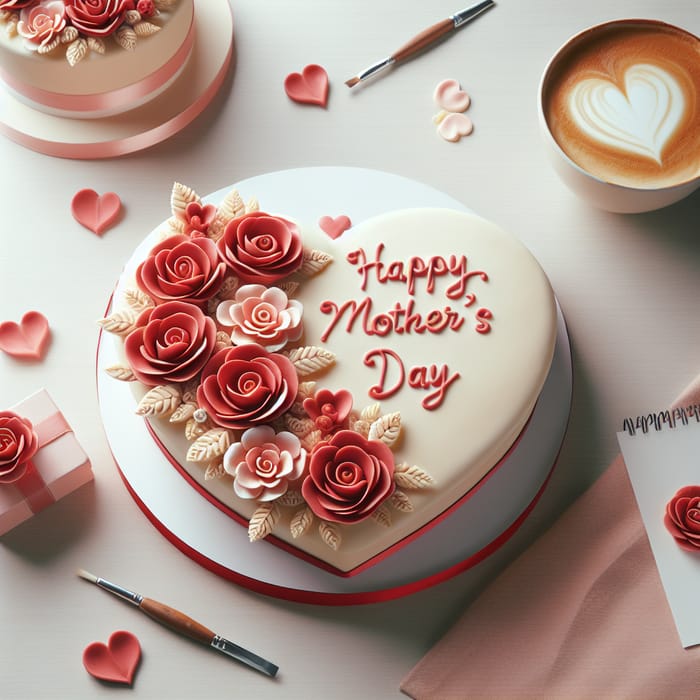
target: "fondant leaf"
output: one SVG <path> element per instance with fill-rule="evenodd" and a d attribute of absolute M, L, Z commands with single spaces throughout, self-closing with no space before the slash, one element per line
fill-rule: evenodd
<path fill-rule="evenodd" d="M 324 543 L 336 552 L 342 543 L 342 537 L 338 528 L 335 524 L 330 523 L 326 521 L 321 521 L 319 525 L 319 533 Z"/>
<path fill-rule="evenodd" d="M 216 459 L 211 462 L 206 468 L 204 476 L 205 481 L 211 481 L 209 480 L 219 479 L 225 476 L 226 472 L 223 466 L 223 459 Z"/>
<path fill-rule="evenodd" d="M 215 352 L 232 346 L 231 336 L 227 332 L 221 331 L 216 332 L 215 348 Z"/>
<path fill-rule="evenodd" d="M 8 38 L 12 38 L 18 35 L 17 27 L 18 23 L 17 19 L 12 20 L 7 20 L 6 30 L 6 34 Z M 2 17 L 0 17 L 0 21 L 2 21 Z"/>
<path fill-rule="evenodd" d="M 157 25 L 154 24 L 147 21 L 141 21 L 132 25 L 135 33 L 139 36 L 150 36 L 160 31 L 161 28 Z"/>
<path fill-rule="evenodd" d="M 371 423 L 368 421 L 351 416 L 350 423 L 350 429 L 358 433 L 367 438 L 369 434 Z"/>
<path fill-rule="evenodd" d="M 127 309 L 114 313 L 107 317 L 96 322 L 106 331 L 117 335 L 124 336 L 133 330 L 136 319 L 136 315 L 130 310 Z"/>
<path fill-rule="evenodd" d="M 371 424 L 368 436 L 370 440 L 379 440 L 390 447 L 395 443 L 399 436 L 401 427 L 401 418 L 399 412 L 394 412 L 380 417 Z"/>
<path fill-rule="evenodd" d="M 288 353 L 288 358 L 296 368 L 297 372 L 300 376 L 305 376 L 314 373 L 331 366 L 335 363 L 335 354 L 323 348 L 312 346 L 297 348 Z"/>
<path fill-rule="evenodd" d="M 231 220 L 240 216 L 246 213 L 246 207 L 239 193 L 236 189 L 232 189 L 226 196 L 218 209 L 217 218 L 220 218 L 224 225 Z"/>
<path fill-rule="evenodd" d="M 314 396 L 315 391 L 316 383 L 315 381 L 308 381 L 306 382 L 300 382 L 298 388 L 297 399 L 302 401 L 306 398 L 310 398 Z"/>
<path fill-rule="evenodd" d="M 306 532 L 313 522 L 313 513 L 310 508 L 307 506 L 297 511 L 292 518 L 290 524 L 290 532 L 295 539 L 302 535 Z"/>
<path fill-rule="evenodd" d="M 195 440 L 190 446 L 185 459 L 190 462 L 206 462 L 224 454 L 230 445 L 230 434 L 228 430 L 221 428 L 214 428 L 209 430 Z"/>
<path fill-rule="evenodd" d="M 248 533 L 250 541 L 254 542 L 264 538 L 271 533 L 279 518 L 280 512 L 277 504 L 273 501 L 269 501 L 260 504 L 251 517 L 249 523 Z"/>
<path fill-rule="evenodd" d="M 62 30 L 60 37 L 61 43 L 66 44 L 70 43 L 76 40 L 79 36 L 79 32 L 75 27 L 71 26 L 67 26 Z"/>
<path fill-rule="evenodd" d="M 128 10 L 125 15 L 125 20 L 128 24 L 133 25 L 141 21 L 142 18 L 141 13 L 136 10 Z"/>
<path fill-rule="evenodd" d="M 169 422 L 174 423 L 181 423 L 190 419 L 197 408 L 197 404 L 190 402 L 182 402 L 175 410 L 169 418 Z"/>
<path fill-rule="evenodd" d="M 68 45 L 66 52 L 66 57 L 70 65 L 73 66 L 77 65 L 88 53 L 88 48 L 87 43 L 83 38 L 79 38 Z"/>
<path fill-rule="evenodd" d="M 169 415 L 181 404 L 181 391 L 177 386 L 173 385 L 158 386 L 153 388 L 145 394 L 139 403 L 136 410 L 136 415 L 149 416 L 162 416 Z"/>
<path fill-rule="evenodd" d="M 197 439 L 208 431 L 211 427 L 208 421 L 203 423 L 194 420 L 194 418 L 189 418 L 185 427 L 185 436 L 187 440 L 192 441 Z"/>
<path fill-rule="evenodd" d="M 371 515 L 372 519 L 381 525 L 387 528 L 391 526 L 391 516 L 389 510 L 382 504 L 376 508 Z"/>
<path fill-rule="evenodd" d="M 194 190 L 180 183 L 175 182 L 171 194 L 171 208 L 173 216 L 180 221 L 186 221 L 185 214 L 185 210 L 188 204 L 192 202 L 201 202 L 200 198 Z"/>
<path fill-rule="evenodd" d="M 113 378 L 122 381 L 128 381 L 126 382 L 136 381 L 136 377 L 130 367 L 117 364 L 106 368 L 105 370 L 108 375 Z"/>
<path fill-rule="evenodd" d="M 396 488 L 388 500 L 392 507 L 401 512 L 413 512 L 413 505 L 406 493 L 401 490 Z"/>
<path fill-rule="evenodd" d="M 155 5 L 158 10 L 162 10 L 166 11 L 172 8 L 179 0 L 155 0 Z"/>
<path fill-rule="evenodd" d="M 216 297 L 223 300 L 233 299 L 240 285 L 239 279 L 234 275 L 227 275 Z"/>
<path fill-rule="evenodd" d="M 104 43 L 102 39 L 97 37 L 88 37 L 87 40 L 88 46 L 90 50 L 98 54 L 103 55 L 105 54 L 106 48 Z"/>
<path fill-rule="evenodd" d="M 300 286 L 299 282 L 287 281 L 286 282 L 282 282 L 277 285 L 286 295 L 289 299 L 296 293 Z"/>
<path fill-rule="evenodd" d="M 250 213 L 259 211 L 260 207 L 257 198 L 251 197 L 246 205 L 246 213 Z"/>
<path fill-rule="evenodd" d="M 380 416 L 380 403 L 374 403 L 369 406 L 365 407 L 361 412 L 361 417 L 362 419 L 371 423 L 377 420 Z"/>
<path fill-rule="evenodd" d="M 60 42 L 60 37 L 56 36 L 52 41 L 47 44 L 41 44 L 37 50 L 37 54 L 43 55 L 47 54 L 51 52 L 60 45 L 61 41 Z"/>
<path fill-rule="evenodd" d="M 275 502 L 282 506 L 291 507 L 299 506 L 305 502 L 303 497 L 300 491 L 294 490 L 288 490 L 287 492 L 278 498 L 277 498 Z"/>
<path fill-rule="evenodd" d="M 125 50 L 132 51 L 136 48 L 137 38 L 136 32 L 132 28 L 125 24 L 121 24 L 123 25 L 112 35 L 117 43 Z"/>
<path fill-rule="evenodd" d="M 308 418 L 297 418 L 288 413 L 284 415 L 284 423 L 286 428 L 295 435 L 301 439 L 314 429 L 314 421 Z"/>
<path fill-rule="evenodd" d="M 125 301 L 131 309 L 137 312 L 140 312 L 147 308 L 154 306 L 154 303 L 150 296 L 137 288 L 130 288 L 125 291 L 124 296 Z"/>
<path fill-rule="evenodd" d="M 411 466 L 405 463 L 395 465 L 394 481 L 397 486 L 402 489 L 415 490 L 430 487 L 435 481 L 429 473 L 417 466 Z"/>
<path fill-rule="evenodd" d="M 321 440 L 322 435 L 320 430 L 315 430 L 305 435 L 301 440 L 301 445 L 307 452 L 311 452 L 317 443 L 318 444 Z"/>
<path fill-rule="evenodd" d="M 318 273 L 330 264 L 332 260 L 332 256 L 321 251 L 304 249 L 302 264 L 298 272 L 305 277 L 310 277 Z"/>

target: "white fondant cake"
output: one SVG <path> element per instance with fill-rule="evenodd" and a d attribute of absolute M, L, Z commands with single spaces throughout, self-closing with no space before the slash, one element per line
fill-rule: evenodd
<path fill-rule="evenodd" d="M 355 573 L 417 534 L 470 492 L 502 459 L 526 425 L 550 367 L 556 334 L 555 300 L 547 279 L 534 257 L 515 238 L 476 216 L 446 209 L 404 209 L 352 225 L 348 228 L 289 222 L 283 215 L 260 214 L 255 203 L 246 207 L 234 191 L 218 208 L 204 205 L 193 191 L 176 185 L 173 195 L 173 217 L 162 229 L 163 238 L 139 266 L 125 294 L 101 325 L 124 338 L 125 361 L 107 370 L 117 379 L 135 380 L 140 412 L 149 418 L 155 438 L 191 483 L 236 519 L 247 521 L 252 541 L 269 536 L 301 556 L 340 574 Z"/>
<path fill-rule="evenodd" d="M 190 0 L 102 0 L 93 3 L 82 0 L 0 0 L 0 78 L 20 99 L 36 109 L 61 116 L 87 118 L 98 118 L 131 110 L 152 99 L 174 82 L 180 74 L 191 52 L 194 35 L 194 1 Z"/>

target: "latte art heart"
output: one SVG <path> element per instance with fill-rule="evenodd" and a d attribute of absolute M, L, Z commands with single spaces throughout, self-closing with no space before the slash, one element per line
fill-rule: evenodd
<path fill-rule="evenodd" d="M 652 64 L 636 64 L 627 69 L 624 78 L 624 91 L 607 79 L 599 78 L 588 78 L 579 82 L 570 93 L 568 104 L 570 115 L 578 127 L 593 140 L 616 149 L 654 160 L 661 165 L 663 148 L 681 121 L 685 105 L 683 91 L 674 77 L 664 69 Z"/>

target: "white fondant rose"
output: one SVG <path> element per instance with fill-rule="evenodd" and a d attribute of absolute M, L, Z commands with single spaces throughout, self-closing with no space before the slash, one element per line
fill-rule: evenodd
<path fill-rule="evenodd" d="M 60 0 L 42 0 L 36 5 L 24 7 L 21 11 L 17 29 L 18 34 L 26 40 L 25 44 L 28 49 L 36 51 L 41 47 L 46 46 L 51 43 L 64 28 L 66 24 L 66 14 L 64 2 Z"/>
<path fill-rule="evenodd" d="M 224 469 L 234 477 L 233 487 L 236 494 L 241 498 L 262 501 L 272 501 L 286 493 L 290 482 L 300 479 L 304 471 L 306 459 L 306 453 L 297 437 L 288 431 L 276 433 L 272 427 L 266 425 L 247 429 L 241 436 L 241 441 L 230 446 L 224 456 Z"/>
<path fill-rule="evenodd" d="M 295 300 L 289 300 L 285 292 L 276 287 L 267 288 L 262 285 L 251 284 L 243 286 L 237 290 L 234 300 L 227 300 L 220 303 L 217 308 L 216 314 L 218 322 L 223 326 L 232 327 L 231 338 L 234 345 L 259 344 L 273 352 L 282 348 L 289 341 L 295 341 L 300 338 L 303 330 L 301 321 L 303 309 L 302 304 Z"/>

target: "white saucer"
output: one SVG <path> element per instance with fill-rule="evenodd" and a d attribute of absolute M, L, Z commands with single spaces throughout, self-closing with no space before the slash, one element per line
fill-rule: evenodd
<path fill-rule="evenodd" d="M 195 0 L 195 37 L 192 53 L 180 76 L 163 92 L 147 104 L 119 115 L 94 119 L 74 119 L 52 115 L 33 108 L 19 99 L 0 81 L 0 133 L 30 149 L 53 156 L 78 159 L 94 159 L 120 156 L 150 147 L 168 138 L 184 128 L 204 110 L 214 97 L 224 81 L 233 53 L 233 20 L 228 0 Z"/>
<path fill-rule="evenodd" d="M 285 599 L 322 604 L 353 604 L 388 600 L 431 586 L 475 565 L 503 544 L 522 524 L 543 491 L 555 463 L 568 422 L 572 390 L 571 351 L 563 317 L 559 309 L 557 341 L 552 366 L 537 405 L 517 445 L 499 467 L 468 500 L 422 535 L 379 563 L 349 578 L 335 576 L 267 542 L 250 543 L 245 529 L 196 492 L 164 456 L 152 438 L 143 419 L 134 414 L 136 401 L 129 386 L 106 375 L 104 368 L 119 361 L 115 344 L 109 339 L 99 344 L 97 380 L 101 411 L 108 440 L 127 488 L 150 520 L 167 539 L 194 560 L 218 574 L 253 590 Z M 326 211 L 346 210 L 349 191 L 353 195 L 353 223 L 390 210 L 418 206 L 451 208 L 468 211 L 465 205 L 426 185 L 394 175 L 359 168 L 321 168 L 287 170 L 255 177 L 236 184 L 244 200 L 254 195 L 268 208 L 283 212 L 298 220 L 315 221 Z M 151 235 L 138 247 L 126 269 L 133 267 L 155 243 Z M 314 192 L 314 198 L 299 197 L 299 192 Z M 209 197 L 216 202 L 229 188 Z"/>

